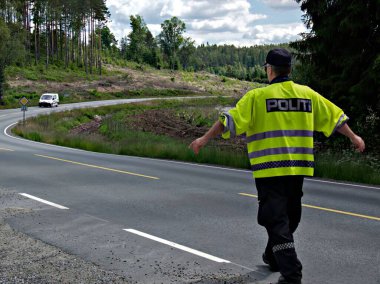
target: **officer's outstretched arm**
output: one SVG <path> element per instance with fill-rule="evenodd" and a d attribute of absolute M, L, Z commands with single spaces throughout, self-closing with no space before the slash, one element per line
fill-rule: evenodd
<path fill-rule="evenodd" d="M 358 151 L 363 152 L 365 149 L 365 144 L 363 139 L 359 136 L 354 133 L 347 124 L 344 124 L 343 126 L 336 130 L 340 133 L 344 135 L 349 138 L 355 147 Z"/>
<path fill-rule="evenodd" d="M 223 133 L 224 128 L 223 124 L 219 121 L 216 121 L 212 127 L 201 137 L 193 141 L 189 146 L 189 148 L 193 150 L 196 155 L 198 154 L 200 149 L 206 145 L 210 139 L 214 138 L 219 135 Z"/>

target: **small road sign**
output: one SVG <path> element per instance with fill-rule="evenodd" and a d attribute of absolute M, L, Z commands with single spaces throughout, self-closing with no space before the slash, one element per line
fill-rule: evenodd
<path fill-rule="evenodd" d="M 25 106 L 29 101 L 26 97 L 22 97 L 19 101 L 22 106 Z"/>
<path fill-rule="evenodd" d="M 22 97 L 19 101 L 19 102 L 21 105 L 21 110 L 23 113 L 23 123 L 25 126 L 25 111 L 27 111 L 27 104 L 29 101 L 26 97 Z"/>

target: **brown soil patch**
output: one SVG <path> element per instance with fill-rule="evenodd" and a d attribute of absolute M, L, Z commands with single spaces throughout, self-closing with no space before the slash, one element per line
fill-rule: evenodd
<path fill-rule="evenodd" d="M 127 125 L 133 129 L 136 130 L 154 133 L 158 135 L 164 135 L 182 140 L 186 143 L 189 143 L 193 140 L 200 137 L 208 131 L 209 127 L 205 126 L 198 126 L 192 125 L 182 118 L 176 115 L 174 111 L 168 110 L 150 110 L 142 113 L 131 116 L 128 119 Z M 217 138 L 211 141 L 210 146 L 224 147 L 238 150 L 245 151 L 246 147 L 246 143 L 243 137 L 239 137 L 228 140 L 225 140 L 221 138 Z"/>
<path fill-rule="evenodd" d="M 208 131 L 209 127 L 205 126 L 196 126 L 189 123 L 182 118 L 176 115 L 174 111 L 170 110 L 148 110 L 138 114 L 129 116 L 126 122 L 125 122 L 128 128 L 133 130 L 153 133 L 159 135 L 164 135 L 181 140 L 185 143 L 188 144 L 195 139 L 200 137 Z M 218 137 L 209 142 L 209 146 L 214 147 L 221 147 L 233 150 L 244 152 L 246 151 L 246 143 L 244 137 L 238 137 L 227 140 Z M 74 128 L 70 132 L 70 134 L 92 135 L 97 134 L 102 121 L 102 117 L 98 116 L 88 123 L 84 123 Z"/>
<path fill-rule="evenodd" d="M 96 117 L 91 121 L 87 123 L 84 123 L 78 126 L 77 126 L 70 130 L 70 134 L 92 134 L 97 133 L 102 121 L 102 117 L 98 116 L 94 116 Z"/>

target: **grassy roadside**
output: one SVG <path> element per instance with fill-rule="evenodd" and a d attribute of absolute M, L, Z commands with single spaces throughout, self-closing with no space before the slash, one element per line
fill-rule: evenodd
<path fill-rule="evenodd" d="M 126 121 L 132 116 L 140 114 L 148 110 L 169 110 L 178 115 L 183 115 L 183 119 L 192 120 L 194 124 L 203 125 L 205 130 L 209 125 L 204 119 L 200 120 L 200 113 L 193 112 L 189 117 L 185 117 L 184 110 L 202 105 L 203 108 L 214 109 L 214 114 L 207 111 L 209 115 L 208 121 L 214 121 L 217 117 L 218 111 L 214 108 L 215 104 L 222 107 L 234 103 L 232 98 L 218 98 L 185 100 L 187 102 L 175 101 L 151 102 L 143 104 L 139 103 L 104 107 L 93 109 L 80 109 L 47 115 L 43 115 L 28 119 L 26 125 L 18 125 L 12 130 L 15 134 L 31 140 L 92 151 L 126 155 L 130 155 L 204 163 L 217 164 L 226 166 L 243 168 L 248 166 L 248 160 L 244 152 L 237 153 L 232 151 L 220 151 L 217 143 L 203 150 L 201 155 L 195 156 L 192 151 L 188 149 L 188 144 L 194 138 L 180 139 L 143 131 L 136 131 Z M 92 129 L 79 133 L 75 130 L 82 125 L 88 124 L 98 117 L 104 118 L 96 131 Z"/>
<path fill-rule="evenodd" d="M 367 153 L 363 154 L 357 153 L 352 150 L 346 150 L 339 152 L 331 153 L 331 151 L 327 151 L 316 154 L 315 159 L 316 163 L 315 174 L 316 177 L 331 179 L 348 181 L 369 184 L 380 185 L 380 158 Z"/>
<path fill-rule="evenodd" d="M 218 98 L 196 99 L 181 101 L 170 101 L 129 104 L 91 109 L 80 109 L 67 112 L 44 115 L 29 119 L 26 126 L 18 125 L 12 130 L 15 134 L 32 140 L 98 152 L 168 159 L 220 165 L 239 168 L 249 168 L 249 164 L 245 149 L 238 140 L 224 141 L 218 138 L 211 142 L 197 157 L 187 148 L 190 141 L 206 131 L 218 116 L 219 110 L 214 107 L 220 108 L 234 104 L 234 99 Z M 316 154 L 316 177 L 371 184 L 380 184 L 380 161 L 369 154 L 364 155 L 356 154 L 352 151 L 347 150 L 340 152 L 321 151 Z M 172 120 L 173 124 L 167 124 Z M 146 119 L 146 124 L 142 123 Z"/>
<path fill-rule="evenodd" d="M 100 92 L 95 90 L 95 89 L 78 93 L 72 94 L 66 94 L 60 95 L 60 104 L 64 104 L 81 102 L 90 101 L 107 100 L 120 99 L 126 99 L 143 97 L 145 98 L 158 97 L 156 98 L 164 97 L 173 96 L 171 97 L 180 96 L 194 96 L 207 95 L 209 94 L 195 92 L 187 90 L 165 89 L 160 90 L 156 90 L 149 88 L 143 88 L 145 89 L 133 90 L 127 90 L 119 92 Z M 22 92 L 18 92 L 18 90 L 7 93 L 9 94 L 4 98 L 6 106 L 4 107 L 0 106 L 0 108 L 16 108 L 20 107 L 19 101 L 22 97 L 26 97 L 29 101 L 27 106 L 38 106 L 39 99 L 42 93 L 38 92 L 39 93 L 26 94 Z"/>

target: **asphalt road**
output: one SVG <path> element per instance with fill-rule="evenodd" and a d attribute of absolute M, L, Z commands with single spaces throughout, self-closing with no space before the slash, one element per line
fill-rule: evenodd
<path fill-rule="evenodd" d="M 261 255 L 266 243 L 266 231 L 256 223 L 257 194 L 251 174 L 247 171 L 170 161 L 95 153 L 33 142 L 10 136 L 10 126 L 22 118 L 22 112 L 18 110 L 0 110 L 0 187 L 23 195 L 26 204 L 35 209 L 33 214 L 11 217 L 7 221 L 13 228 L 109 270 L 128 277 L 132 283 L 270 283 L 278 278 L 279 273 L 272 273 L 262 264 Z M 304 266 L 304 283 L 380 283 L 380 187 L 355 185 L 308 179 L 304 183 L 303 214 L 301 223 L 295 236 L 297 252 Z M 30 107 L 26 117 L 43 112 L 58 111 L 69 108 L 120 102 L 109 101 L 60 106 L 55 110 Z M 31 198 L 41 198 L 43 202 Z"/>

